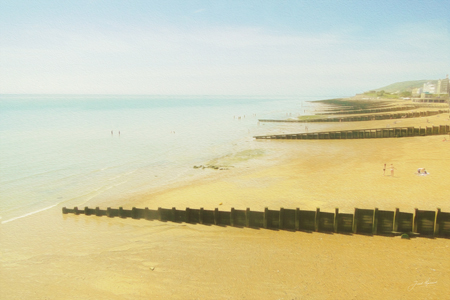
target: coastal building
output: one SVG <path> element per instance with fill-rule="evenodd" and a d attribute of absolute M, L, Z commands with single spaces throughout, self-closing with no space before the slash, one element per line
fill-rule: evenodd
<path fill-rule="evenodd" d="M 424 83 L 423 88 L 423 89 L 422 93 L 429 94 L 435 94 L 436 92 L 436 86 L 435 84 L 431 82 L 426 82 L 428 83 Z"/>
<path fill-rule="evenodd" d="M 436 93 L 439 94 L 450 94 L 450 89 L 448 73 L 446 77 L 447 78 L 438 80 L 437 89 Z"/>
<path fill-rule="evenodd" d="M 448 74 L 445 79 L 441 79 L 437 81 L 437 84 L 430 82 L 424 83 L 422 88 L 417 88 L 412 90 L 412 102 L 435 103 L 445 103 L 449 102 L 450 84 Z"/>

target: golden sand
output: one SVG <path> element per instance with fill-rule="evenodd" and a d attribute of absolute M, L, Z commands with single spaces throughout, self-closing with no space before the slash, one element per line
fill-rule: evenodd
<path fill-rule="evenodd" d="M 214 226 L 87 216 L 63 215 L 57 208 L 1 225 L 1 299 L 447 299 L 450 286 L 450 240 L 418 238 L 408 240 L 392 237 L 295 232 Z M 341 212 L 353 212 L 354 207 L 392 210 L 397 207 L 410 213 L 415 208 L 450 212 L 450 142 L 442 142 L 444 136 L 358 140 L 315 140 L 255 141 L 253 147 L 268 153 L 238 164 L 228 170 L 199 169 L 203 178 L 134 197 L 130 199 L 101 204 L 105 206 L 183 208 L 187 207 L 224 210 L 249 208 L 261 211 L 266 207 L 277 209 L 281 207 L 331 211 L 337 206 Z M 328 128 L 381 128 L 396 120 L 330 124 L 308 124 L 310 132 Z M 400 126 L 428 126 L 426 118 L 401 120 Z M 433 125 L 449 124 L 448 114 L 428 118 Z M 431 175 L 419 177 L 416 173 L 418 167 L 425 167 Z M 286 130 L 301 132 L 304 126 L 286 125 Z M 383 166 L 395 165 L 393 177 L 388 169 L 383 176 Z"/>

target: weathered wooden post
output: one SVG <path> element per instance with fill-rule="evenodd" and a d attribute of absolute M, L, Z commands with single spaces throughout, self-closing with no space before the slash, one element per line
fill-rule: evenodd
<path fill-rule="evenodd" d="M 172 220 L 173 222 L 177 222 L 177 214 L 176 207 L 172 207 Z"/>
<path fill-rule="evenodd" d="M 355 235 L 357 232 L 357 214 L 358 210 L 356 207 L 354 210 L 353 218 L 353 222 L 352 226 L 353 225 L 352 231 Z"/>
<path fill-rule="evenodd" d="M 250 227 L 250 208 L 246 208 L 245 214 L 246 220 L 246 227 Z"/>
<path fill-rule="evenodd" d="M 132 211 L 131 214 L 133 219 L 138 219 L 138 212 L 136 207 L 132 207 Z"/>
<path fill-rule="evenodd" d="M 107 209 L 106 213 L 107 217 L 111 217 L 109 218 L 113 217 L 111 207 L 107 207 Z"/>
<path fill-rule="evenodd" d="M 295 215 L 294 226 L 296 231 L 300 230 L 300 209 L 298 208 L 297 207 L 295 211 Z"/>
<path fill-rule="evenodd" d="M 202 206 L 199 211 L 199 223 L 202 224 L 204 223 L 204 209 Z"/>
<path fill-rule="evenodd" d="M 158 207 L 158 220 L 161 221 L 162 221 L 162 211 L 161 207 Z"/>
<path fill-rule="evenodd" d="M 279 229 L 283 229 L 283 225 L 284 213 L 284 208 L 281 207 L 279 213 Z"/>
<path fill-rule="evenodd" d="M 95 214 L 96 216 L 100 216 L 100 211 L 99 207 L 96 207 L 95 210 Z"/>
<path fill-rule="evenodd" d="M 74 214 L 77 215 L 79 214 L 78 207 L 74 207 Z"/>
<path fill-rule="evenodd" d="M 268 219 L 267 221 L 268 215 L 268 207 L 265 207 L 263 215 L 263 226 L 266 230 L 268 227 Z"/>
<path fill-rule="evenodd" d="M 382 136 L 382 130 L 380 129 L 376 129 L 376 136 L 377 138 L 381 138 Z"/>
<path fill-rule="evenodd" d="M 124 218 L 124 216 L 123 207 L 119 207 L 119 216 L 120 218 Z"/>
<path fill-rule="evenodd" d="M 217 225 L 219 224 L 219 213 L 218 208 L 215 208 L 214 213 L 213 211 L 214 220 L 214 224 Z"/>
<path fill-rule="evenodd" d="M 397 207 L 394 212 L 394 221 L 393 230 L 394 232 L 398 232 L 399 218 L 399 210 Z"/>
<path fill-rule="evenodd" d="M 84 209 L 84 213 L 86 216 L 90 215 L 89 208 L 86 206 Z"/>
<path fill-rule="evenodd" d="M 190 221 L 190 209 L 187 207 L 186 206 L 185 221 L 187 223 L 191 222 Z"/>
<path fill-rule="evenodd" d="M 434 237 L 438 237 L 439 236 L 440 228 L 439 228 L 441 209 L 439 208 L 437 208 L 435 216 L 434 225 L 434 231 L 433 235 Z"/>
<path fill-rule="evenodd" d="M 145 207 L 144 212 L 144 219 L 149 220 L 150 218 L 150 216 L 149 213 L 150 215 L 148 207 Z"/>
<path fill-rule="evenodd" d="M 65 214 L 69 213 L 68 212 L 66 207 L 63 207 L 62 209 L 62 213 Z"/>
<path fill-rule="evenodd" d="M 412 231 L 415 233 L 417 233 L 418 225 L 418 208 L 416 208 L 414 209 L 413 222 Z"/>
<path fill-rule="evenodd" d="M 372 234 L 375 235 L 377 234 L 378 220 L 378 208 L 375 208 L 373 214 L 373 219 L 372 230 Z"/>
<path fill-rule="evenodd" d="M 338 224 L 339 208 L 335 208 L 334 221 L 334 232 L 337 233 L 338 231 Z"/>
<path fill-rule="evenodd" d="M 316 208 L 315 216 L 315 220 L 314 224 L 315 230 L 317 233 L 319 230 L 320 214 L 320 208 Z"/>
<path fill-rule="evenodd" d="M 234 226 L 235 222 L 235 217 L 234 219 L 235 212 L 234 212 L 235 210 L 232 206 L 230 213 L 230 225 L 233 226 Z"/>

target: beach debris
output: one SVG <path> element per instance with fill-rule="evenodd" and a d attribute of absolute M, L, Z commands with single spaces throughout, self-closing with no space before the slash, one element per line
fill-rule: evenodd
<path fill-rule="evenodd" d="M 201 169 L 210 168 L 216 170 L 228 170 L 229 168 L 228 166 L 224 167 L 226 166 L 209 165 L 194 165 L 193 168 L 196 169 Z"/>
<path fill-rule="evenodd" d="M 222 202 L 218 204 L 220 205 L 224 204 L 222 203 Z"/>
<path fill-rule="evenodd" d="M 149 268 L 153 271 L 155 268 L 156 267 L 151 267 Z"/>
<path fill-rule="evenodd" d="M 427 175 L 429 174 L 427 170 L 424 168 L 418 168 L 417 174 L 420 175 Z"/>
<path fill-rule="evenodd" d="M 405 233 L 401 235 L 401 239 L 410 239 L 409 235 Z"/>

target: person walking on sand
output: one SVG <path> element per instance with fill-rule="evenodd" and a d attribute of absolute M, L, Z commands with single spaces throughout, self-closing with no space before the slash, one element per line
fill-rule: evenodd
<path fill-rule="evenodd" d="M 393 165 L 392 163 L 390 166 L 391 174 L 391 176 L 394 177 L 394 170 L 396 169 Z"/>

